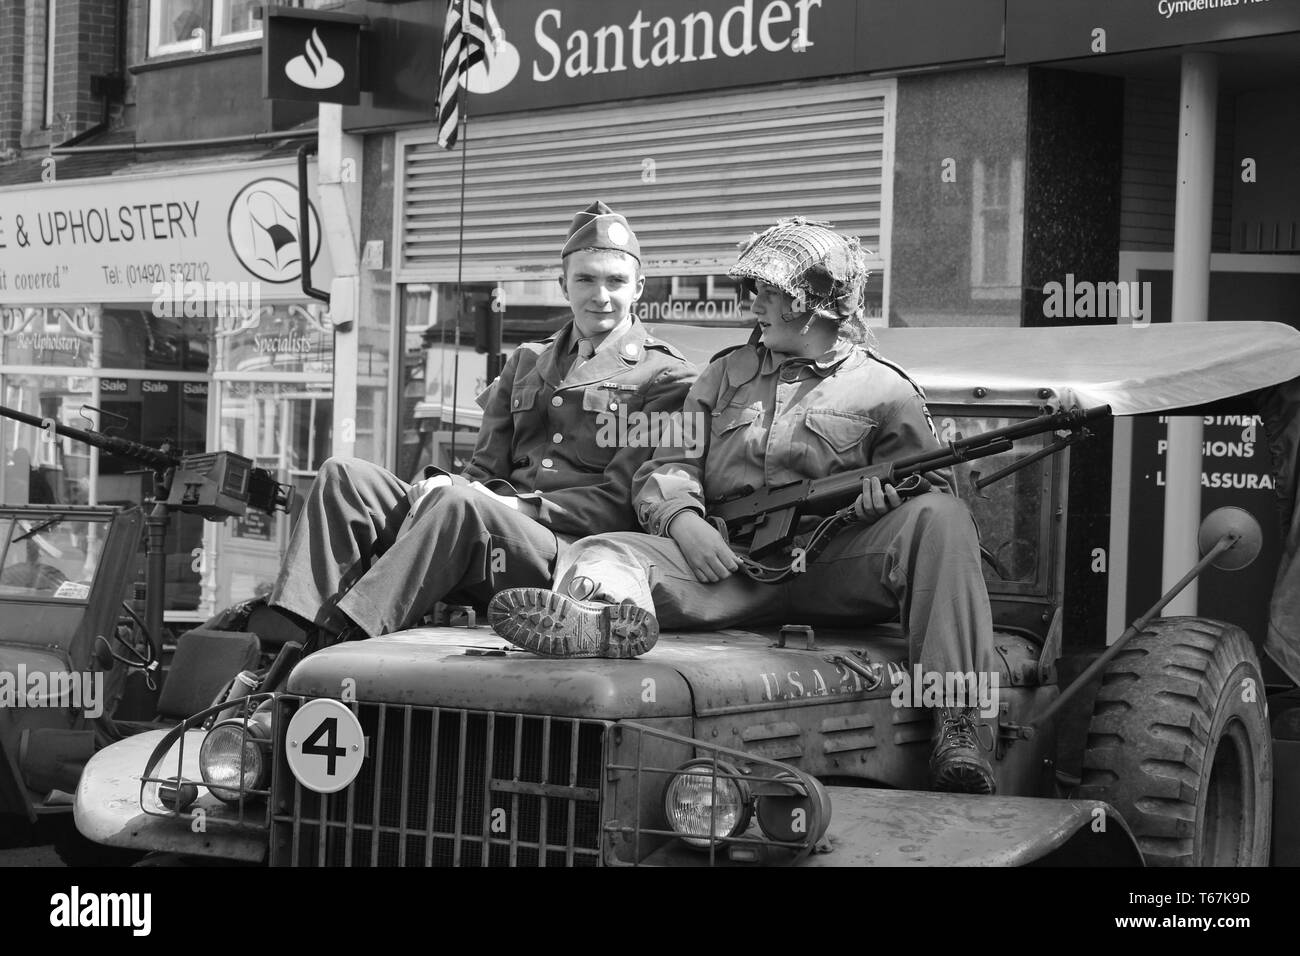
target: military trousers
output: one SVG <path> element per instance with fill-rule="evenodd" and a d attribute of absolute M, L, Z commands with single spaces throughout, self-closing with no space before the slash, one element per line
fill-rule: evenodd
<path fill-rule="evenodd" d="M 826 619 L 878 623 L 900 619 L 907 634 L 910 662 L 928 672 L 989 673 L 996 669 L 989 598 L 984 583 L 976 528 L 966 505 L 946 494 L 933 493 L 910 499 L 872 524 L 851 527 L 839 533 L 805 571 L 780 584 L 758 583 L 739 571 L 716 583 L 698 582 L 673 539 L 638 533 L 612 533 L 580 539 L 558 560 L 555 588 L 563 593 L 615 602 L 629 599 L 655 614 L 662 629 L 708 629 L 767 623 L 793 624 Z"/>
<path fill-rule="evenodd" d="M 464 478 L 426 493 L 412 510 L 407 493 L 410 485 L 382 468 L 364 460 L 331 458 L 322 465 L 298 516 L 270 603 L 335 631 L 352 622 L 372 636 L 412 626 L 449 594 L 470 603 L 485 603 L 498 590 L 510 587 L 546 587 L 552 579 L 556 560 L 567 541 L 538 522 L 472 488 Z"/>

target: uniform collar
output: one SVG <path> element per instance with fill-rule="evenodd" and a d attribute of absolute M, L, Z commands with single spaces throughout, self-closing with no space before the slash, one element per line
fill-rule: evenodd
<path fill-rule="evenodd" d="M 856 344 L 846 338 L 840 337 L 836 342 L 833 348 L 813 359 L 780 355 L 769 350 L 763 346 L 759 346 L 762 357 L 761 370 L 763 374 L 770 374 L 784 366 L 795 367 L 803 365 L 810 367 L 818 376 L 825 377 L 834 373 L 843 362 L 855 353 Z"/>
<path fill-rule="evenodd" d="M 544 351 L 536 366 L 543 379 L 553 387 L 575 387 L 601 381 L 620 374 L 637 365 L 645 354 L 646 329 L 635 317 L 630 316 L 607 334 L 592 357 L 574 369 L 571 365 L 569 374 L 561 379 L 558 358 L 576 351 L 579 338 L 572 320 L 553 337 L 551 348 Z"/>
<path fill-rule="evenodd" d="M 632 317 L 630 313 L 615 328 L 610 330 L 596 346 L 593 353 L 593 358 L 611 345 L 612 342 L 617 343 L 632 325 Z M 565 354 L 576 353 L 582 340 L 574 323 L 570 322 L 568 327 L 569 341 Z"/>

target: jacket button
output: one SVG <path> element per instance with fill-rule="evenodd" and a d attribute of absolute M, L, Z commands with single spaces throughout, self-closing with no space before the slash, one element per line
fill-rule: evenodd
<path fill-rule="evenodd" d="M 558 432 L 553 435 L 553 443 L 561 443 L 563 439 L 563 434 Z"/>
<path fill-rule="evenodd" d="M 513 402 L 514 407 L 519 407 L 520 403 L 521 403 L 521 399 L 517 398 L 515 398 Z"/>
<path fill-rule="evenodd" d="M 552 406 L 558 407 L 562 405 L 563 401 L 562 397 L 557 395 L 552 398 Z"/>
<path fill-rule="evenodd" d="M 619 407 L 618 402 L 611 402 L 609 406 L 611 411 L 617 411 Z"/>
<path fill-rule="evenodd" d="M 542 467 L 547 468 L 553 468 L 553 460 L 549 458 L 544 458 L 541 462 Z"/>

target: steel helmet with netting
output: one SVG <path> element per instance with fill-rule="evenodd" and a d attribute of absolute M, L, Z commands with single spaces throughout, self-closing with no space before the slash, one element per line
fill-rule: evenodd
<path fill-rule="evenodd" d="M 748 283 L 760 279 L 794 298 L 796 313 L 809 313 L 841 323 L 864 324 L 864 285 L 869 274 L 865 255 L 857 237 L 847 237 L 835 232 L 829 223 L 796 217 L 779 220 L 776 225 L 740 243 L 741 252 L 738 261 L 727 274 Z"/>

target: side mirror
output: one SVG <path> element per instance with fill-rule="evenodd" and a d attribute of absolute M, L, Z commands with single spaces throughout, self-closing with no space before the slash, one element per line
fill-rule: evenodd
<path fill-rule="evenodd" d="M 1232 571 L 1244 569 L 1257 557 L 1262 546 L 1262 532 L 1258 521 L 1248 512 L 1238 507 L 1229 506 L 1220 508 L 1205 517 L 1200 527 L 1198 535 L 1198 545 L 1202 555 L 1206 554 L 1226 535 L 1236 536 L 1237 540 L 1212 562 L 1215 568 Z"/>

